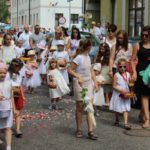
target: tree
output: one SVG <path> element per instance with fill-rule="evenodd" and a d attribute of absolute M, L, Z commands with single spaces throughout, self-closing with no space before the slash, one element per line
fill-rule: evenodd
<path fill-rule="evenodd" d="M 0 0 L 0 22 L 8 23 L 7 22 L 8 18 L 10 18 L 10 13 L 6 4 L 6 0 Z"/>

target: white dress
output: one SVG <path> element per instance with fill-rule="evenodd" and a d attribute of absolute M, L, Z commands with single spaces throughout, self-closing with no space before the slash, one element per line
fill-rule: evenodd
<path fill-rule="evenodd" d="M 120 95 L 120 93 L 114 90 L 113 91 L 113 92 L 110 103 L 110 110 L 112 110 L 116 112 L 120 112 L 121 113 L 127 111 L 129 112 L 131 109 L 131 103 L 130 99 L 126 100 L 122 99 L 119 95 Z M 123 89 L 121 90 L 129 91 L 129 88 L 126 82 L 123 78 L 119 73 L 114 74 L 117 76 L 117 84 L 118 88 Z M 130 75 L 127 71 L 127 79 L 129 82 Z"/>
<path fill-rule="evenodd" d="M 53 69 L 55 70 L 49 70 L 47 74 L 47 79 L 48 83 L 50 82 L 49 79 L 50 76 L 53 78 L 57 86 L 57 88 L 55 89 L 49 88 L 49 92 L 50 98 L 60 98 L 64 95 L 70 92 L 70 90 L 65 81 L 62 75 L 58 69 Z"/>
<path fill-rule="evenodd" d="M 44 50 L 41 54 L 42 61 L 40 63 L 38 69 L 40 74 L 46 74 L 46 69 L 47 71 L 46 66 L 46 61 L 45 56 L 46 58 L 46 52 L 48 51 Z"/>
<path fill-rule="evenodd" d="M 95 91 L 94 89 L 94 99 L 93 104 L 96 106 L 103 106 L 105 104 L 104 91 L 103 87 L 101 85 L 98 91 Z M 104 82 L 105 80 L 103 76 L 102 75 L 98 75 L 97 77 L 96 75 L 96 80 L 100 83 Z"/>
<path fill-rule="evenodd" d="M 0 59 L 2 59 L 5 64 L 6 62 L 6 64 L 12 61 L 12 59 L 16 58 L 16 56 L 15 45 L 10 45 L 12 46 L 2 46 L 1 50 L 2 49 L 0 52 Z"/>
<path fill-rule="evenodd" d="M 5 96 L 4 97 L 4 100 L 0 101 L 0 110 L 4 111 L 7 110 L 11 110 L 11 112 L 9 117 L 5 119 L 0 118 L 0 129 L 9 128 L 11 128 L 13 124 L 13 115 L 12 104 L 11 100 L 12 94 L 12 88 L 11 81 L 6 79 L 4 80 L 6 81 L 0 82 L 0 89 L 1 95 Z"/>
<path fill-rule="evenodd" d="M 24 84 L 26 87 L 30 87 L 35 88 L 41 85 L 41 79 L 38 69 L 36 69 L 33 65 L 32 67 L 32 63 L 30 64 L 31 63 L 27 64 L 25 71 L 29 71 L 29 70 L 34 74 L 30 77 L 25 76 L 24 83 Z"/>
<path fill-rule="evenodd" d="M 53 55 L 53 58 L 58 59 L 56 60 L 61 59 L 65 59 L 68 64 L 69 60 L 69 56 L 67 52 L 65 51 L 55 51 Z M 61 72 L 61 73 L 65 80 L 68 85 L 69 83 L 69 78 L 67 68 L 59 71 Z"/>

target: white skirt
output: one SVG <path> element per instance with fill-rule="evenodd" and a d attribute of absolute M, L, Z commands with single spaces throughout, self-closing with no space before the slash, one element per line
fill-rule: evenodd
<path fill-rule="evenodd" d="M 39 73 L 37 69 L 33 71 L 33 75 L 29 78 L 25 77 L 24 85 L 27 87 L 31 87 L 35 88 L 41 85 L 41 78 Z"/>
<path fill-rule="evenodd" d="M 96 106 L 101 106 L 105 105 L 105 103 L 104 92 L 103 87 L 99 87 L 101 88 L 96 92 L 94 89 L 94 97 L 93 104 Z"/>
<path fill-rule="evenodd" d="M 13 124 L 13 112 L 11 108 L 11 112 L 9 117 L 7 118 L 0 118 L 0 129 L 11 128 Z"/>
<path fill-rule="evenodd" d="M 131 109 L 131 100 L 130 99 L 126 100 L 125 100 L 120 97 L 119 96 L 120 93 L 119 93 L 115 91 L 113 91 L 112 97 L 110 103 L 110 110 L 117 112 L 121 112 L 120 113 L 127 111 L 129 112 Z"/>
<path fill-rule="evenodd" d="M 40 74 L 46 74 L 46 68 L 47 68 L 45 63 L 46 62 L 42 60 L 40 64 L 38 69 Z"/>

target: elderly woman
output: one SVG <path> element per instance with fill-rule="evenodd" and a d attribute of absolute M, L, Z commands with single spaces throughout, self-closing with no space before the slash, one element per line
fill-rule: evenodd
<path fill-rule="evenodd" d="M 149 113 L 149 109 L 150 91 L 150 86 L 146 85 L 145 84 L 141 75 L 140 76 L 140 72 L 145 70 L 150 64 L 150 26 L 146 26 L 142 29 L 141 38 L 141 43 L 139 43 L 135 44 L 131 61 L 133 72 L 132 78 L 133 80 L 137 80 L 136 84 L 138 89 L 141 89 L 137 91 L 141 96 L 142 109 L 141 112 L 143 114 L 142 116 L 143 122 L 144 120 L 143 128 L 145 128 L 149 127 L 149 118 L 150 120 Z M 136 68 L 135 61 L 136 57 L 138 57 L 138 64 Z"/>

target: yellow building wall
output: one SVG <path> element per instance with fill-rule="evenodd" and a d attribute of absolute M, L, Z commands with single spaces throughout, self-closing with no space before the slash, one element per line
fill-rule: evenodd
<path fill-rule="evenodd" d="M 106 22 L 110 22 L 111 24 L 112 18 L 111 11 L 112 13 L 111 6 L 111 0 L 101 0 L 100 5 L 100 13 L 101 19 L 104 17 L 106 17 Z"/>

